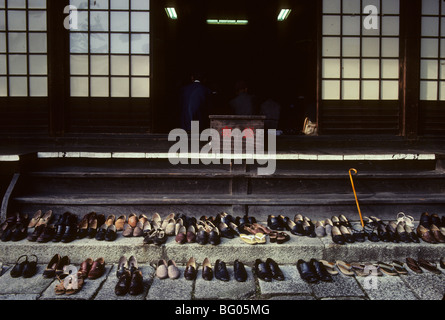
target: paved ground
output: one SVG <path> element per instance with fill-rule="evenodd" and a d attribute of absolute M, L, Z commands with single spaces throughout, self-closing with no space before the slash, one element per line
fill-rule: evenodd
<path fill-rule="evenodd" d="M 438 275 L 427 272 L 419 275 L 410 271 L 408 275 L 394 276 L 384 275 L 376 278 L 376 282 L 368 282 L 366 277 L 351 277 L 341 274 L 335 275 L 332 283 L 321 282 L 316 284 L 308 284 L 302 280 L 295 265 L 280 265 L 285 277 L 285 281 L 279 281 L 265 282 L 256 278 L 252 272 L 251 268 L 247 267 L 248 279 L 245 283 L 239 283 L 233 279 L 233 266 L 227 266 L 232 279 L 228 282 L 224 282 L 214 279 L 210 281 L 203 280 L 199 272 L 196 281 L 187 281 L 183 276 L 184 266 L 180 266 L 181 277 L 175 280 L 167 279 L 161 280 L 155 276 L 155 269 L 148 264 L 140 265 L 144 280 L 144 293 L 137 296 L 116 296 L 114 290 L 117 280 L 115 273 L 117 264 L 108 264 L 104 275 L 96 280 L 86 280 L 82 290 L 74 295 L 69 296 L 65 295 L 59 296 L 55 295 L 54 288 L 58 280 L 43 278 L 42 274 L 45 266 L 39 264 L 37 274 L 29 279 L 10 277 L 11 265 L 3 266 L 0 282 L 0 300 L 58 300 L 62 299 L 77 300 L 166 300 L 180 301 L 201 300 L 236 300 L 240 301 L 255 300 L 422 300 L 441 300 L 445 293 L 445 270 L 441 268 L 442 274 Z"/>

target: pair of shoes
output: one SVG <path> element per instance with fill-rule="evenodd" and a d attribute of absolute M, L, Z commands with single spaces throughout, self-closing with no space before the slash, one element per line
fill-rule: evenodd
<path fill-rule="evenodd" d="M 406 216 L 404 212 L 399 212 L 397 215 L 396 219 L 396 223 L 398 224 L 401 223 L 405 223 L 408 227 L 413 228 L 414 228 L 414 218 L 411 216 L 407 215 Z"/>
<path fill-rule="evenodd" d="M 327 282 L 332 282 L 333 280 L 331 275 L 326 268 L 325 265 L 318 260 L 312 258 L 308 263 L 302 259 L 299 259 L 296 265 L 302 279 L 309 283 L 316 283 L 320 281 Z"/>
<path fill-rule="evenodd" d="M 151 223 L 145 214 L 142 214 L 138 217 L 133 213 L 129 215 L 128 221 L 126 224 L 126 216 L 120 216 L 116 221 L 115 226 L 116 224 L 117 231 L 123 230 L 122 235 L 125 237 L 139 237 L 146 236 L 149 232 L 153 230 Z"/>
<path fill-rule="evenodd" d="M 90 212 L 89 215 L 88 225 L 87 234 L 88 238 L 91 239 L 95 238 L 97 234 L 99 228 L 104 224 L 106 219 L 104 214 L 97 214 L 94 212 Z"/>
<path fill-rule="evenodd" d="M 83 216 L 78 225 L 78 229 L 77 238 L 79 239 L 83 239 L 89 236 L 89 233 L 92 228 L 94 223 L 94 219 L 96 218 L 96 214 L 95 212 L 91 212 Z M 97 221 L 96 219 L 95 231 L 97 231 Z"/>
<path fill-rule="evenodd" d="M 331 219 L 333 226 L 338 226 L 336 227 L 344 226 L 350 228 L 351 226 L 351 224 L 347 218 L 343 214 L 339 216 L 332 216 Z"/>
<path fill-rule="evenodd" d="M 66 212 L 62 215 L 61 215 L 55 224 L 55 234 L 52 240 L 54 242 L 58 242 L 69 243 L 77 238 L 78 226 L 78 220 L 77 216 L 69 212 Z"/>
<path fill-rule="evenodd" d="M 55 230 L 54 226 L 49 226 L 49 224 L 54 218 L 52 210 L 47 211 L 46 213 L 42 215 L 42 210 L 38 210 L 28 224 L 28 228 L 34 228 L 34 231 L 28 235 L 27 239 L 32 242 L 47 242 L 52 239 L 55 234 Z"/>
<path fill-rule="evenodd" d="M 0 236 L 1 241 L 5 242 L 13 240 L 14 242 L 24 240 L 27 236 L 27 227 L 29 222 L 27 214 L 14 213 L 16 214 L 10 216 L 5 220 L 0 229 L 1 233 L 1 238 Z"/>
<path fill-rule="evenodd" d="M 100 277 L 104 274 L 105 270 L 105 263 L 104 258 L 100 257 L 94 261 L 92 258 L 88 258 L 82 262 L 80 268 L 78 272 L 78 277 L 84 279 L 96 279 Z"/>
<path fill-rule="evenodd" d="M 155 244 L 160 246 L 161 245 L 166 243 L 168 237 L 167 236 L 164 230 L 160 229 L 152 229 L 144 238 L 143 243 L 146 244 Z"/>
<path fill-rule="evenodd" d="M 178 279 L 180 276 L 180 272 L 174 260 L 168 260 L 168 263 L 165 259 L 160 259 L 157 264 L 156 267 L 156 276 L 160 279 L 164 279 L 168 278 L 173 279 Z"/>
<path fill-rule="evenodd" d="M 108 241 L 112 241 L 116 240 L 117 236 L 117 229 L 114 223 L 115 221 L 115 214 L 110 214 L 105 221 L 98 230 L 95 236 L 95 239 L 99 241 L 104 241 L 102 240 Z"/>
<path fill-rule="evenodd" d="M 280 244 L 284 243 L 290 240 L 290 236 L 285 232 L 278 232 L 274 231 L 270 233 L 269 234 L 269 238 L 271 243 L 275 243 Z"/>
<path fill-rule="evenodd" d="M 62 294 L 70 295 L 78 293 L 82 289 L 85 280 L 81 277 L 79 277 L 79 272 L 75 266 L 71 265 L 65 265 L 61 274 L 58 275 L 57 278 L 59 282 L 54 289 L 56 295 L 64 295 Z"/>
<path fill-rule="evenodd" d="M 259 232 L 255 234 L 247 234 L 241 233 L 240 235 L 240 239 L 245 243 L 252 245 L 261 244 L 265 244 L 266 242 L 266 235 L 260 232 Z"/>
<path fill-rule="evenodd" d="M 229 222 L 221 221 L 218 225 L 218 229 L 220 230 L 221 236 L 229 239 L 233 239 L 234 238 L 240 234 L 240 231 L 238 227 L 235 223 L 230 220 Z M 228 220 L 230 219 L 225 219 Z"/>
<path fill-rule="evenodd" d="M 280 231 L 288 230 L 289 226 L 288 227 L 288 222 L 289 218 L 282 215 L 277 216 L 273 215 L 268 215 L 267 221 L 267 225 L 271 230 Z"/>
<path fill-rule="evenodd" d="M 424 272 L 423 271 L 422 268 L 430 272 L 440 275 L 442 272 L 437 268 L 437 264 L 431 261 L 426 260 L 422 258 L 420 258 L 416 261 L 415 259 L 409 257 L 407 258 L 406 259 L 406 263 L 409 268 L 416 273 L 420 274 Z"/>
<path fill-rule="evenodd" d="M 334 243 L 342 245 L 346 243 L 354 243 L 355 239 L 349 227 L 343 226 L 345 225 L 341 225 L 339 226 L 335 225 L 332 227 L 331 236 Z"/>
<path fill-rule="evenodd" d="M 278 265 L 273 259 L 269 258 L 268 257 L 264 263 L 261 259 L 256 259 L 254 265 L 254 272 L 258 278 L 262 280 L 267 282 L 271 282 L 273 280 L 272 279 L 280 281 L 284 281 L 284 276 L 281 270 Z"/>
<path fill-rule="evenodd" d="M 67 256 L 63 256 L 63 257 L 58 254 L 55 254 L 51 259 L 48 264 L 43 273 L 43 277 L 48 278 L 52 278 L 61 275 L 65 266 L 70 265 L 70 258 Z"/>
<path fill-rule="evenodd" d="M 31 255 L 31 256 L 36 258 L 32 261 L 29 261 L 27 255 L 22 255 L 17 259 L 16 263 L 12 269 L 11 270 L 10 274 L 12 278 L 17 278 L 22 276 L 25 278 L 30 278 L 36 274 L 37 266 L 38 259 L 36 255 Z M 20 259 L 24 257 L 26 259 L 20 262 Z"/>
<path fill-rule="evenodd" d="M 317 236 L 315 232 L 315 226 L 311 219 L 307 217 L 300 214 L 296 214 L 294 218 L 294 223 L 296 224 L 296 228 L 292 228 L 297 231 L 293 234 L 304 236 L 307 236 L 313 238 Z"/>
<path fill-rule="evenodd" d="M 212 267 L 212 266 L 208 258 L 205 258 L 203 262 L 202 269 L 202 278 L 205 280 L 210 281 L 213 279 L 213 275 L 218 280 L 226 282 L 230 280 L 230 278 L 225 262 L 219 259 L 216 260 L 215 264 L 215 268 L 214 273 Z"/>
<path fill-rule="evenodd" d="M 434 224 L 430 224 L 428 228 L 423 225 L 424 224 L 419 224 L 419 225 L 416 230 L 417 232 L 417 236 L 424 241 L 428 243 L 434 244 L 441 243 L 445 243 L 445 236 L 443 232 Z"/>
<path fill-rule="evenodd" d="M 128 293 L 131 295 L 138 295 L 142 293 L 144 288 L 143 281 L 143 276 L 141 271 L 138 266 L 137 259 L 132 255 L 128 261 L 125 256 L 122 256 L 119 261 L 118 265 L 118 269 L 116 273 L 117 278 L 119 279 L 115 287 L 115 294 L 119 296 L 124 295 Z"/>
<path fill-rule="evenodd" d="M 40 210 L 39 210 L 34 214 L 33 218 L 30 219 L 28 224 L 28 228 L 35 228 L 41 225 L 46 225 L 50 223 L 53 217 L 53 213 L 52 210 L 48 210 L 45 214 Z"/>

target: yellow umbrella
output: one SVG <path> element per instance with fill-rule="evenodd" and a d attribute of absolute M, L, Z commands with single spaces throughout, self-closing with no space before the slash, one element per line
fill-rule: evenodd
<path fill-rule="evenodd" d="M 356 192 L 354 185 L 353 179 L 352 177 L 352 173 L 357 174 L 358 171 L 356 169 L 352 168 L 349 170 L 349 174 L 352 187 L 354 194 L 355 199 L 359 214 L 362 227 L 364 227 L 364 224 L 360 208 Z"/>

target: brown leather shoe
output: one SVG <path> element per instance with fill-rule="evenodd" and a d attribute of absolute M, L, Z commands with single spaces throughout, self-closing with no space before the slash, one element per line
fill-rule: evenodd
<path fill-rule="evenodd" d="M 126 217 L 125 215 L 121 215 L 121 217 L 120 215 L 116 221 L 115 220 L 116 231 L 122 231 L 126 222 Z"/>
<path fill-rule="evenodd" d="M 93 264 L 93 260 L 92 258 L 88 258 L 83 262 L 82 263 L 78 272 L 78 276 L 84 279 L 86 279 L 87 278 Z"/>
<path fill-rule="evenodd" d="M 432 262 L 428 261 L 424 259 L 420 258 L 418 261 L 419 266 L 433 273 L 440 275 L 441 273 L 440 269 L 439 271 L 436 264 Z"/>
<path fill-rule="evenodd" d="M 180 244 L 184 244 L 187 241 L 186 230 L 185 226 L 181 226 L 175 238 L 175 241 Z"/>
<path fill-rule="evenodd" d="M 137 214 L 131 213 L 129 216 L 128 220 L 128 224 L 133 228 L 135 228 L 137 224 L 138 220 L 137 216 L 135 215 Z"/>
<path fill-rule="evenodd" d="M 417 229 L 417 233 L 419 237 L 420 238 L 424 241 L 428 243 L 435 244 L 437 243 L 437 239 L 436 241 L 434 234 L 427 228 L 421 225 L 419 225 Z"/>
<path fill-rule="evenodd" d="M 107 226 L 110 226 L 114 224 L 116 218 L 114 214 L 110 214 L 110 216 L 109 214 L 106 220 L 105 223 Z"/>
<path fill-rule="evenodd" d="M 210 262 L 208 258 L 205 258 L 205 259 L 202 266 L 202 277 L 204 280 L 211 281 L 213 278 L 213 270 Z"/>
<path fill-rule="evenodd" d="M 186 234 L 186 238 L 188 243 L 195 243 L 196 241 L 196 231 L 194 226 L 192 225 L 190 226 L 189 226 Z"/>
<path fill-rule="evenodd" d="M 99 258 L 95 261 L 94 262 L 88 274 L 88 279 L 96 279 L 100 277 L 104 274 L 105 270 L 105 262 L 103 257 Z"/>
<path fill-rule="evenodd" d="M 412 258 L 406 258 L 406 262 L 408 267 L 413 271 L 420 274 L 423 273 L 422 269 L 421 269 L 416 261 Z"/>
<path fill-rule="evenodd" d="M 441 233 L 440 229 L 435 225 L 433 223 L 430 227 L 430 230 L 431 232 L 434 236 L 435 240 L 439 243 L 445 243 L 445 236 Z"/>
<path fill-rule="evenodd" d="M 42 211 L 40 210 L 39 210 L 34 214 L 33 218 L 29 221 L 28 228 L 32 228 L 37 226 L 36 225 L 39 221 L 42 215 Z"/>

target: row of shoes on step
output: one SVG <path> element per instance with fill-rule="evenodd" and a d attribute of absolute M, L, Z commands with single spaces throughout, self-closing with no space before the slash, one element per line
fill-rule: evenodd
<path fill-rule="evenodd" d="M 317 235 L 315 231 L 315 225 L 310 218 L 307 217 L 300 214 L 296 214 L 293 220 L 286 216 L 282 215 L 274 216 L 276 215 L 268 215 L 267 222 L 267 227 L 272 230 L 283 231 L 288 231 L 294 235 L 301 236 L 316 237 Z"/>
<path fill-rule="evenodd" d="M 4 242 L 11 241 L 19 241 L 25 239 L 27 236 L 27 227 L 29 220 L 28 214 L 15 213 L 15 214 L 8 216 L 4 222 L 0 226 L 0 240 Z"/>
<path fill-rule="evenodd" d="M 445 243 L 445 216 L 440 217 L 436 214 L 431 215 L 427 212 L 423 212 L 420 217 L 419 224 L 416 230 L 419 238 L 428 243 L 434 244 L 441 243 Z"/>
<path fill-rule="evenodd" d="M 131 256 L 128 260 L 125 256 L 122 256 L 119 261 L 116 273 L 116 277 L 119 279 L 115 287 L 115 294 L 119 296 L 127 295 L 127 293 L 134 296 L 142 293 L 144 289 L 144 283 L 143 276 L 138 264 L 137 260 L 135 256 Z"/>
<path fill-rule="evenodd" d="M 201 266 L 202 278 L 207 281 L 211 281 L 213 278 L 225 282 L 230 281 L 230 275 L 228 271 L 226 263 L 220 259 L 216 260 L 214 267 L 212 265 L 209 258 L 205 258 Z M 161 259 L 153 266 L 156 270 L 156 276 L 160 279 L 177 279 L 180 277 L 181 273 L 174 260 L 167 260 Z M 199 271 L 199 268 L 195 258 L 191 257 L 186 264 L 184 272 L 184 278 L 191 281 L 196 279 Z M 248 277 L 244 264 L 240 260 L 235 260 L 234 265 L 234 277 L 237 282 L 245 282 Z"/>

